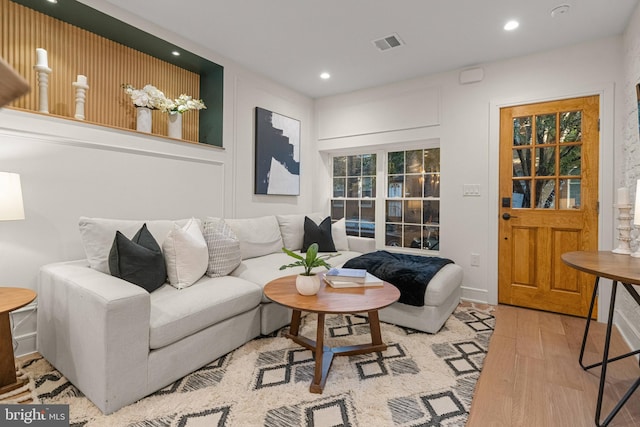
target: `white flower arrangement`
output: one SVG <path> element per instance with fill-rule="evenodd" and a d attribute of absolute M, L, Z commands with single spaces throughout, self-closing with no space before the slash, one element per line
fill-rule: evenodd
<path fill-rule="evenodd" d="M 206 109 L 204 102 L 200 99 L 194 99 L 186 94 L 182 94 L 176 99 L 168 99 L 165 94 L 154 86 L 149 84 L 138 90 L 128 83 L 122 85 L 126 94 L 130 96 L 133 103 L 136 107 L 145 107 L 153 109 L 157 109 L 163 112 L 174 113 L 183 113 L 189 110 L 195 110 Z"/>
<path fill-rule="evenodd" d="M 191 110 L 195 110 L 206 109 L 204 102 L 200 99 L 193 99 L 192 97 L 185 94 L 181 94 L 178 98 L 173 100 L 173 103 L 171 107 L 168 111 L 171 113 L 175 113 L 176 112 L 181 114 L 187 111 Z"/>

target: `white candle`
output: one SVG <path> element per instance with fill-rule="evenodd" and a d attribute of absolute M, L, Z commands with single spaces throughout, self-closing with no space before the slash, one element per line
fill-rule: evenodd
<path fill-rule="evenodd" d="M 39 66 L 48 67 L 47 51 L 46 50 L 41 48 L 37 48 L 36 50 L 37 58 L 37 64 L 35 65 Z"/>
<path fill-rule="evenodd" d="M 629 203 L 629 193 L 628 188 L 624 187 L 622 187 L 617 189 L 617 204 L 620 205 L 628 205 Z"/>
<path fill-rule="evenodd" d="M 84 85 L 87 85 L 87 77 L 83 75 L 77 75 L 77 83 Z"/>

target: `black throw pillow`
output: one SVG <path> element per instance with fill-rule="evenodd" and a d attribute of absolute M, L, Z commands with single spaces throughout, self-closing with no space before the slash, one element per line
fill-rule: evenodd
<path fill-rule="evenodd" d="M 165 261 L 160 247 L 147 228 L 146 222 L 131 240 L 117 230 L 109 256 L 109 267 L 112 275 L 137 285 L 150 292 L 159 288 L 165 283 L 167 275 Z"/>
<path fill-rule="evenodd" d="M 305 216 L 304 225 L 304 233 L 303 244 L 301 252 L 306 252 L 309 246 L 314 243 L 317 243 L 319 247 L 319 252 L 336 252 L 335 244 L 332 237 L 331 226 L 331 217 L 327 217 L 318 225 L 311 219 Z"/>

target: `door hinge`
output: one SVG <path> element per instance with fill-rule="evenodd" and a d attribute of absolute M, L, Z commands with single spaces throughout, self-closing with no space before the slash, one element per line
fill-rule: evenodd
<path fill-rule="evenodd" d="M 600 117 L 598 120 L 598 131 L 600 131 Z"/>
<path fill-rule="evenodd" d="M 599 211 L 600 203 L 598 200 L 596 203 L 596 213 L 599 214 Z"/>

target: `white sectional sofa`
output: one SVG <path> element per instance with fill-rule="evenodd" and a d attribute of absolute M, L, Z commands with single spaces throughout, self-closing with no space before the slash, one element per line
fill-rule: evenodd
<path fill-rule="evenodd" d="M 282 246 L 298 251 L 302 245 L 304 215 L 294 214 L 245 219 L 225 219 L 237 238 L 242 258 L 240 264 L 228 274 L 221 277 L 203 276 L 192 285 L 181 289 L 165 284 L 150 293 L 139 286 L 108 274 L 105 265 L 116 229 L 130 237 L 144 222 L 161 247 L 173 228 L 187 221 L 135 221 L 81 218 L 81 232 L 87 259 L 43 266 L 39 277 L 37 342 L 39 352 L 107 415 L 160 389 L 262 334 L 269 334 L 290 322 L 290 311 L 266 299 L 261 290 L 270 279 L 299 272 L 295 269 L 279 270 L 280 265 L 291 263 L 291 259 L 281 251 Z M 431 282 L 442 284 L 427 288 L 425 302 L 441 304 L 436 308 L 427 308 L 429 328 L 439 328 L 458 303 L 461 278 L 461 268 L 452 264 L 442 270 Z M 346 236 L 343 221 L 331 227 L 338 255 L 328 261 L 332 266 L 340 266 L 349 259 L 374 250 L 373 240 Z M 402 314 L 404 308 L 393 305 L 387 317 L 381 312 L 381 319 L 405 321 Z M 316 214 L 308 216 L 318 222 L 322 217 Z M 410 317 L 424 313 L 416 310 Z M 419 319 L 411 319 L 419 326 Z"/>

